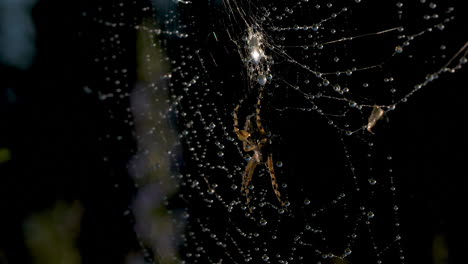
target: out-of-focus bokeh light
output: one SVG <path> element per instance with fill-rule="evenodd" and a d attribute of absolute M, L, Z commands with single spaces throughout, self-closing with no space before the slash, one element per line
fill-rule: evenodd
<path fill-rule="evenodd" d="M 0 62 L 13 67 L 24 69 L 28 68 L 32 63 L 35 53 L 35 30 L 31 14 L 36 0 L 0 0 Z"/>

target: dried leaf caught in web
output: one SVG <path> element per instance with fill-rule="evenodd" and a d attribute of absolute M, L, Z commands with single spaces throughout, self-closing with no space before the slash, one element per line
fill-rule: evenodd
<path fill-rule="evenodd" d="M 368 131 L 373 134 L 375 133 L 372 130 L 378 121 L 382 119 L 384 116 L 385 112 L 382 108 L 378 106 L 374 106 L 374 107 L 368 119 L 367 130 Z"/>

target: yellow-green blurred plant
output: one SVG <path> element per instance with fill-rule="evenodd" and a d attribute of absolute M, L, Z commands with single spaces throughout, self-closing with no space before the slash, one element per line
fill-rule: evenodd
<path fill-rule="evenodd" d="M 448 248 L 446 239 L 444 235 L 436 235 L 433 240 L 433 264 L 447 264 L 448 262 Z"/>
<path fill-rule="evenodd" d="M 0 164 L 3 163 L 4 163 L 10 160 L 11 158 L 11 151 L 9 149 L 5 148 L 0 148 Z"/>
<path fill-rule="evenodd" d="M 77 202 L 70 204 L 60 201 L 52 208 L 32 215 L 24 222 L 24 231 L 25 241 L 33 258 L 33 262 L 37 264 L 78 264 L 81 262 L 79 252 L 76 246 L 76 242 L 80 229 L 81 218 L 83 210 L 81 205 Z"/>
<path fill-rule="evenodd" d="M 169 198 L 177 192 L 177 183 L 172 162 L 176 159 L 178 154 L 176 148 L 178 135 L 172 123 L 170 111 L 171 107 L 167 80 L 166 76 L 171 72 L 168 64 L 164 59 L 165 55 L 162 51 L 155 32 L 155 21 L 149 19 L 140 24 L 137 39 L 137 73 L 138 81 L 132 93 L 131 102 L 135 125 L 135 130 L 138 140 L 138 154 L 131 160 L 132 174 L 139 187 L 138 192 L 132 206 L 136 221 L 135 228 L 142 242 L 151 247 L 159 263 L 170 264 L 177 262 L 178 254 L 178 245 L 182 226 L 174 224 L 174 219 L 177 215 L 167 210 L 166 206 Z"/>

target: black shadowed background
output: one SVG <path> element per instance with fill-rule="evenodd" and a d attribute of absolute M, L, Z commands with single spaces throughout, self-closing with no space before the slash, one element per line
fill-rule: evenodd
<path fill-rule="evenodd" d="M 91 1 L 69 2 L 50 0 L 9 1 L 0 0 L 2 16 L 0 35 L 1 62 L 0 97 L 0 263 L 141 263 L 134 260 L 141 256 L 149 263 L 172 263 L 157 257 L 158 253 L 139 238 L 147 236 L 137 227 L 132 210 L 141 182 L 132 176 L 131 163 L 139 148 L 131 108 L 131 95 L 141 81 L 138 71 L 139 36 L 132 25 L 144 24 L 148 14 L 155 13 L 157 25 L 162 25 L 173 16 L 164 12 L 173 1 L 154 1 L 154 10 L 145 9 L 149 3 L 126 3 L 125 8 L 119 7 L 120 1 Z M 442 76 L 388 115 L 388 121 L 375 132 L 377 152 L 392 156 L 391 166 L 396 181 L 403 248 L 407 263 L 463 263 L 468 247 L 468 219 L 465 214 L 468 186 L 465 167 L 466 155 L 466 67 L 455 73 Z M 210 51 L 204 66 L 223 87 L 224 100 L 212 99 L 218 104 L 233 105 L 247 93 L 240 87 L 247 82 L 237 78 L 242 66 L 231 40 L 242 39 L 241 25 L 224 18 L 226 6 L 212 1 L 192 2 L 189 8 L 181 8 L 178 24 L 195 24 L 197 28 L 188 39 L 180 41 L 170 36 L 160 42 L 167 50 L 167 56 L 175 58 L 185 54 L 183 48 L 192 46 Z M 315 126 L 316 118 L 307 113 L 279 114 L 266 110 L 264 119 L 269 119 L 284 144 L 275 147 L 291 175 L 302 175 L 285 180 L 294 189 L 303 184 L 310 186 L 316 197 L 326 197 L 331 191 L 320 186 L 331 179 L 314 178 L 309 169 L 316 162 L 314 170 L 338 175 L 341 171 L 334 164 L 347 162 L 332 150 L 341 144 L 326 126 Z M 457 19 L 447 24 L 442 36 L 435 34 L 434 39 L 448 46 L 446 61 L 467 41 L 466 17 L 460 1 L 451 1 Z M 400 72 L 411 73 L 400 78 L 402 83 L 420 71 L 427 72 L 422 65 L 431 63 L 433 47 L 425 43 L 434 40 L 429 37 L 414 43 L 416 63 L 389 65 Z M 362 25 L 381 16 L 396 19 L 395 10 L 385 15 L 380 7 L 369 4 L 364 9 L 353 8 L 355 25 Z M 201 198 L 190 203 L 193 214 L 202 217 L 216 216 L 220 209 L 206 209 Z M 279 89 L 271 96 L 274 104 L 279 105 L 285 100 L 299 104 L 300 100 Z M 208 253 L 217 246 L 206 246 L 201 254 L 207 263 L 220 263 Z M 233 257 L 221 263 L 244 263 L 237 249 L 229 249 Z M 125 91 L 119 100 L 105 98 L 117 86 Z M 221 220 L 210 228 L 221 234 L 230 221 Z M 186 198 L 172 198 L 169 207 L 185 207 Z M 185 173 L 197 170 L 193 160 L 182 162 Z M 105 22 L 117 18 L 123 24 L 108 31 Z M 181 254 L 197 251 L 193 243 L 180 247 Z M 372 59 L 373 54 L 355 46 L 353 52 L 362 54 Z M 283 78 L 300 79 L 285 67 Z M 304 220 L 297 217 L 289 220 L 291 228 Z M 238 1 L 247 10 L 256 8 L 243 1 Z M 423 11 L 408 11 L 416 19 Z M 356 167 L 364 166 L 365 160 L 355 160 Z M 118 42 L 110 41 L 115 32 L 119 33 Z M 150 60 L 150 64 L 157 64 L 165 59 Z M 175 120 L 176 129 L 182 131 L 182 125 Z M 198 193 L 182 187 L 180 192 Z M 164 232 L 153 229 L 155 237 Z M 270 245 L 274 250 L 285 245 Z M 387 166 L 377 162 L 376 169 Z M 373 32 L 363 27 L 361 32 Z M 188 255 L 186 263 L 193 263 Z M 407 17 L 409 25 L 413 17 Z M 291 193 L 291 201 L 297 198 Z M 206 96 L 207 103 L 213 98 Z"/>

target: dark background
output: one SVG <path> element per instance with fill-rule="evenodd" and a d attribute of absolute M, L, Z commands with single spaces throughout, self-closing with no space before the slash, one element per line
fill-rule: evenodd
<path fill-rule="evenodd" d="M 105 32 L 82 17 L 82 10 L 92 9 L 96 4 L 83 1 L 79 3 L 46 0 L 38 2 L 33 13 L 37 33 L 35 62 L 28 70 L 20 70 L 1 64 L 0 107 L 0 147 L 10 149 L 12 159 L 0 165 L 0 249 L 5 263 L 31 263 L 31 257 L 24 242 L 23 221 L 30 215 L 52 207 L 57 200 L 73 201 L 79 200 L 84 208 L 78 244 L 83 263 L 123 263 L 128 252 L 140 250 L 132 225 L 132 217 L 124 214 L 135 192 L 126 164 L 135 151 L 135 143 L 132 139 L 132 127 L 109 118 L 109 108 L 117 118 L 124 116 L 124 105 L 99 100 L 95 93 L 87 94 L 82 87 L 101 85 L 106 89 L 105 84 L 99 81 L 104 73 L 98 65 L 91 63 L 95 54 L 101 51 L 96 44 Z M 432 263 L 434 237 L 439 235 L 446 238 L 449 256 L 448 263 L 461 263 L 466 257 L 468 231 L 465 202 L 468 185 L 466 177 L 466 121 L 465 92 L 467 71 L 463 70 L 454 75 L 448 75 L 431 84 L 407 104 L 391 114 L 391 139 L 385 143 L 394 155 L 393 167 L 398 182 L 401 213 L 402 233 L 405 238 L 403 244 L 409 263 Z M 462 44 L 467 35 L 463 20 L 464 14 L 458 13 L 459 18 L 444 35 L 446 43 L 456 42 Z M 122 37 L 129 42 L 121 44 L 128 48 L 128 61 L 121 61 L 134 68 L 134 32 L 122 30 Z M 124 135 L 125 140 L 117 142 L 102 140 L 108 135 Z M 216 22 L 207 17 L 198 22 L 213 28 Z M 193 15 L 202 14 L 201 10 L 192 9 Z M 131 83 L 135 77 L 131 75 L 125 80 Z"/>

